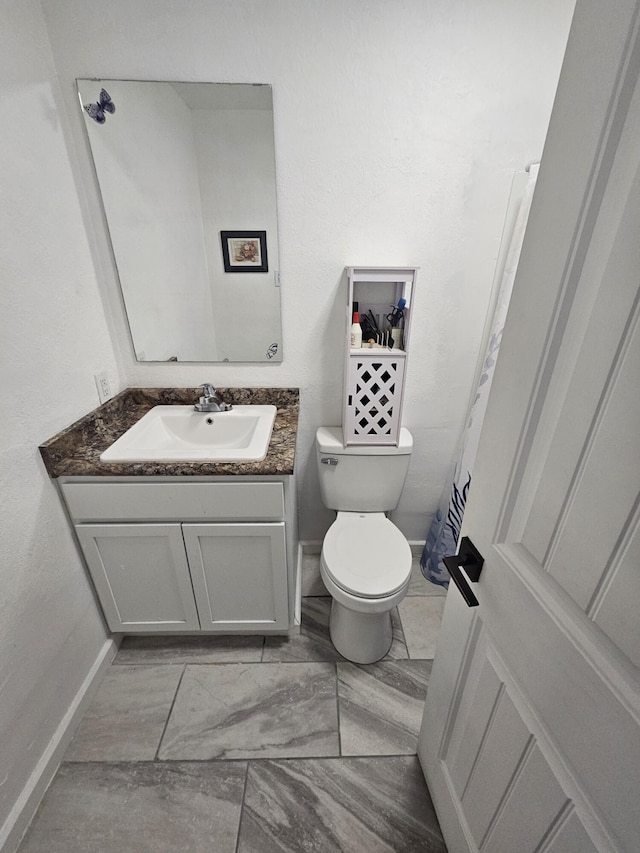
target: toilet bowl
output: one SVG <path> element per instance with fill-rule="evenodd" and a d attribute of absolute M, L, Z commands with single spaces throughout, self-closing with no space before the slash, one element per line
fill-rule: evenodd
<path fill-rule="evenodd" d="M 391 612 L 406 595 L 410 581 L 412 557 L 410 547 L 399 529 L 381 512 L 357 512 L 339 511 L 323 542 L 320 565 L 321 577 L 333 599 L 329 626 L 332 643 L 340 654 L 350 661 L 363 664 L 372 663 L 384 657 L 389 650 L 393 637 Z"/>
<path fill-rule="evenodd" d="M 321 577 L 333 599 L 329 623 L 330 636 L 335 647 L 345 658 L 357 663 L 372 663 L 384 657 L 392 643 L 391 611 L 406 596 L 411 574 L 411 550 L 403 535 L 385 514 L 397 507 L 408 471 L 413 442 L 410 432 L 402 426 L 397 444 L 345 444 L 341 427 L 319 427 L 316 433 L 316 457 L 321 495 L 324 505 L 338 513 L 325 536 L 321 554 Z"/>

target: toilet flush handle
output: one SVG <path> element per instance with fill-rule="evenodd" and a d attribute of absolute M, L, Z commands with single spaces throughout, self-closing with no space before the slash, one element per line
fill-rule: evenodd
<path fill-rule="evenodd" d="M 338 463 L 338 459 L 334 457 L 322 457 L 320 461 L 323 465 L 324 464 L 332 466 L 336 466 Z"/>

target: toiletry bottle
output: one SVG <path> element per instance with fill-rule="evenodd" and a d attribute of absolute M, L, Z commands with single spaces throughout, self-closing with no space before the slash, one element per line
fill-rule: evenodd
<path fill-rule="evenodd" d="M 351 348 L 362 348 L 362 330 L 360 324 L 358 311 L 354 311 L 353 316 L 353 322 L 350 334 L 350 344 Z"/>
<path fill-rule="evenodd" d="M 403 331 L 401 326 L 396 326 L 390 328 L 390 333 L 394 348 L 398 349 L 402 349 L 402 339 Z"/>

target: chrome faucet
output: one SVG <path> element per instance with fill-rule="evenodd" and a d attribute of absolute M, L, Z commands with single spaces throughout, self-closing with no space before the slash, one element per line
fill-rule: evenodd
<path fill-rule="evenodd" d="M 197 402 L 194 406 L 194 410 L 200 412 L 221 412 L 230 411 L 233 405 L 222 402 L 214 386 L 209 383 L 204 383 L 202 386 L 204 392 Z"/>

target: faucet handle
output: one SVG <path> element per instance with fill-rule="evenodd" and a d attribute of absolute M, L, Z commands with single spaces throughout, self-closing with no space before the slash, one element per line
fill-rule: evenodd
<path fill-rule="evenodd" d="M 203 388 L 204 394 L 205 397 L 210 398 L 216 396 L 216 392 L 215 388 L 212 384 L 208 383 L 204 383 L 201 387 Z"/>

